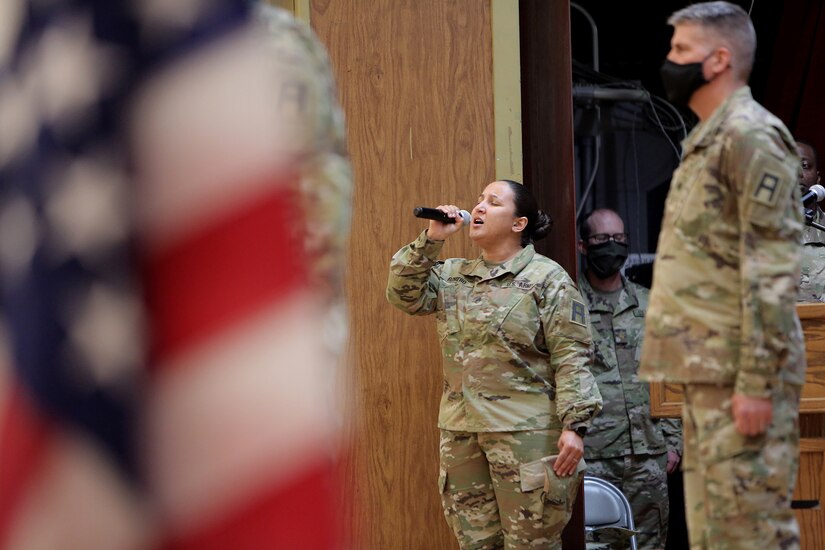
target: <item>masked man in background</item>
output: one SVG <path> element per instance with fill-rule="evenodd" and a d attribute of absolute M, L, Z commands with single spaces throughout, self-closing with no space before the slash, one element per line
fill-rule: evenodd
<path fill-rule="evenodd" d="M 613 483 L 626 495 L 632 506 L 639 548 L 665 548 L 669 513 L 667 475 L 677 469 L 681 452 L 681 423 L 675 419 L 655 419 L 651 417 L 649 386 L 637 377 L 649 290 L 626 279 L 620 272 L 628 254 L 628 238 L 622 218 L 612 209 L 598 209 L 585 216 L 580 223 L 578 248 L 587 260 L 587 269 L 578 281 L 580 291 L 588 306 L 595 351 L 592 371 L 604 399 L 604 409 L 594 420 L 585 438 L 585 455 L 589 474 Z M 619 541 L 601 535 L 600 542 L 611 542 L 611 547 L 618 547 Z"/>

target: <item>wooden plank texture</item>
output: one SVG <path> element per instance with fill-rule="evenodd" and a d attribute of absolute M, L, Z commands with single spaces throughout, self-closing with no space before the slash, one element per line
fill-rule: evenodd
<path fill-rule="evenodd" d="M 825 440 L 803 438 L 800 442 L 800 460 L 797 486 L 793 498 L 797 500 L 820 500 L 820 506 L 816 509 L 797 510 L 796 514 L 800 527 L 801 542 L 800 547 L 806 550 L 825 550 L 825 476 Z"/>
<path fill-rule="evenodd" d="M 389 260 L 395 251 L 415 238 L 427 225 L 411 216 L 413 206 L 453 203 L 469 210 L 483 187 L 494 178 L 494 152 L 491 19 L 489 2 L 425 0 L 312 0 L 310 21 L 330 51 L 348 124 L 348 140 L 355 172 L 354 218 L 350 244 L 348 293 L 352 323 L 351 340 L 356 379 L 352 394 L 355 419 L 349 458 L 344 467 L 348 490 L 344 503 L 350 548 L 444 550 L 457 547 L 442 514 L 437 488 L 438 456 L 437 408 L 442 386 L 440 354 L 433 318 L 413 318 L 391 308 L 384 297 Z M 449 241 L 441 257 L 477 255 L 465 233 Z"/>

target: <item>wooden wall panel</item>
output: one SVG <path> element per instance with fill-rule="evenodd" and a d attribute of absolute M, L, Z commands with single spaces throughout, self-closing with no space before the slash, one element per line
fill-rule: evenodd
<path fill-rule="evenodd" d="M 800 528 L 801 542 L 800 547 L 807 550 L 825 550 L 825 541 L 822 536 L 825 532 L 825 510 L 822 505 L 825 500 L 825 480 L 822 476 L 825 472 L 825 442 L 821 439 L 811 439 L 803 438 L 800 442 L 799 480 L 804 482 L 798 483 L 793 497 L 796 500 L 820 501 L 820 505 L 814 509 L 797 510 L 796 514 Z"/>
<path fill-rule="evenodd" d="M 352 548 L 433 550 L 457 548 L 443 518 L 436 486 L 438 468 L 436 419 L 442 381 L 439 349 L 433 318 L 411 318 L 390 307 L 384 297 L 389 260 L 395 251 L 415 238 L 427 225 L 411 216 L 412 207 L 450 202 L 469 209 L 482 188 L 494 178 L 491 27 L 489 3 L 476 0 L 349 0 L 345 2 L 311 0 L 311 23 L 330 51 L 348 124 L 348 140 L 355 173 L 354 217 L 351 237 L 348 289 L 352 323 L 351 340 L 356 382 L 353 393 L 355 421 L 350 457 L 345 466 L 349 495 L 344 501 Z M 465 233 L 450 240 L 442 257 L 477 255 Z"/>

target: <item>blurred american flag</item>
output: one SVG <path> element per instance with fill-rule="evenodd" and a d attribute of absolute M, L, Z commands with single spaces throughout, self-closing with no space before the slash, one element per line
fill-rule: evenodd
<path fill-rule="evenodd" d="M 305 244 L 307 229 L 301 197 L 302 162 L 290 150 L 295 128 L 281 121 L 276 98 L 281 76 L 250 17 L 248 1 L 212 0 L 77 1 L 4 0 L 0 9 L 0 266 L 7 351 L 0 380 L 0 549 L 136 548 L 333 548 L 337 546 L 335 451 L 339 428 L 326 393 L 338 357 L 319 342 L 330 298 L 315 286 Z"/>

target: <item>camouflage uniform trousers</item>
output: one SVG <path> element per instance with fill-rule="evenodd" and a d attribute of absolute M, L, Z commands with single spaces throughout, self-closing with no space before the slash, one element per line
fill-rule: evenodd
<path fill-rule="evenodd" d="M 801 387 L 787 384 L 774 390 L 772 396 L 773 412 L 772 421 L 766 433 L 759 436 L 742 436 L 735 430 L 731 410 L 732 386 L 720 386 L 705 384 L 684 385 L 685 405 L 683 412 L 684 452 L 683 462 L 686 512 L 691 549 L 744 550 L 781 548 L 787 550 L 799 548 L 799 529 L 793 512 L 790 508 L 798 467 L 799 445 L 798 411 Z"/>
<path fill-rule="evenodd" d="M 644 549 L 664 548 L 666 544 L 669 509 L 667 478 L 667 452 L 654 455 L 628 455 L 612 458 L 587 460 L 587 474 L 607 481 L 615 485 L 624 493 L 631 505 L 636 530 L 640 532 L 636 536 L 638 547 Z M 610 548 L 629 547 L 615 543 Z M 600 538 L 598 542 L 611 542 Z"/>
<path fill-rule="evenodd" d="M 541 430 L 510 432 L 466 432 L 442 430 L 440 442 L 440 472 L 439 485 L 445 517 L 463 550 L 536 548 L 561 549 L 561 532 L 571 517 L 572 507 L 584 472 L 564 478 L 557 477 L 552 471 L 552 462 L 544 459 L 558 452 L 556 445 L 560 434 L 560 430 Z"/>

